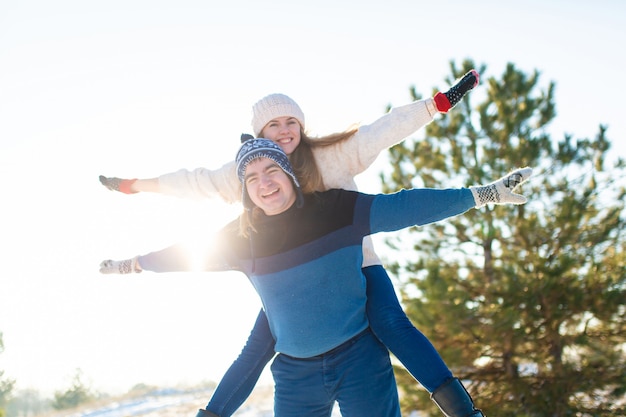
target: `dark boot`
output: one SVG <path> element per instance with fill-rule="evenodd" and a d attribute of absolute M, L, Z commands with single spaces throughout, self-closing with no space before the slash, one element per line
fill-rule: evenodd
<path fill-rule="evenodd" d="M 199 409 L 197 414 L 196 417 L 220 417 L 220 416 L 204 409 Z"/>
<path fill-rule="evenodd" d="M 472 400 L 469 394 L 458 378 L 453 378 L 446 381 L 431 394 L 431 399 L 440 409 L 446 417 L 485 417 L 481 410 L 475 408 Z"/>
<path fill-rule="evenodd" d="M 438 111 L 442 113 L 446 113 L 457 104 L 464 97 L 466 93 L 473 89 L 479 83 L 479 75 L 476 70 L 472 69 L 467 73 L 453 86 L 445 93 L 438 92 L 433 98 Z"/>

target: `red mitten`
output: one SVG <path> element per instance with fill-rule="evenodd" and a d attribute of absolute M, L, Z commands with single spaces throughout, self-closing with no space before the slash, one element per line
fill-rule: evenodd
<path fill-rule="evenodd" d="M 100 175 L 99 179 L 102 184 L 103 185 L 110 190 L 121 192 L 125 194 L 133 194 L 138 192 L 132 191 L 131 188 L 132 184 L 138 179 L 123 179 L 115 177 L 107 177 Z"/>

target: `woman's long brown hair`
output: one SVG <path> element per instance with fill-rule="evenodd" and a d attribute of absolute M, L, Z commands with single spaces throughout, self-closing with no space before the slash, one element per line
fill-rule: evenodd
<path fill-rule="evenodd" d="M 301 186 L 303 193 L 307 194 L 317 191 L 324 191 L 327 189 L 323 181 L 323 177 L 313 156 L 313 148 L 333 145 L 346 140 L 353 136 L 358 130 L 358 126 L 354 126 L 345 131 L 321 137 L 309 137 L 301 128 L 301 142 L 292 153 L 289 157 L 292 166 Z"/>

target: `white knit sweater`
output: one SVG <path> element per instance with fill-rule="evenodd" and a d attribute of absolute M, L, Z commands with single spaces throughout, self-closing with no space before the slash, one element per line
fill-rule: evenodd
<path fill-rule="evenodd" d="M 369 125 L 361 125 L 355 135 L 349 139 L 331 146 L 313 147 L 313 154 L 327 189 L 338 188 L 349 190 L 357 190 L 354 177 L 367 169 L 376 159 L 380 152 L 400 142 L 433 120 L 437 112 L 433 99 L 429 98 L 395 108 Z M 197 168 L 191 171 L 183 169 L 172 173 L 161 175 L 159 179 L 159 188 L 161 193 L 184 198 L 204 198 L 217 196 L 230 203 L 241 201 L 241 190 L 235 167 L 236 162 L 232 161 L 215 170 Z M 364 266 L 376 265 L 381 263 L 375 252 L 371 238 L 367 237 L 363 242 Z"/>

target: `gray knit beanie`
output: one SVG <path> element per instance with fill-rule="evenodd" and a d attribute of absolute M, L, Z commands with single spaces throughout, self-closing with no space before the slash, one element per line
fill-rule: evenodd
<path fill-rule="evenodd" d="M 255 136 L 258 136 L 269 121 L 278 117 L 293 117 L 297 119 L 303 130 L 305 125 L 305 120 L 304 113 L 295 101 L 289 97 L 283 94 L 272 94 L 263 98 L 253 105 L 252 110 L 253 115 L 251 123 Z"/>

